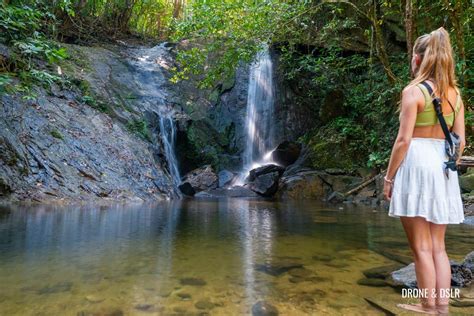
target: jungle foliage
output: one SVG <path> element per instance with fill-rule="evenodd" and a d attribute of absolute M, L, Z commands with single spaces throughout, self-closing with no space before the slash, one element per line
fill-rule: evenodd
<path fill-rule="evenodd" d="M 470 108 L 474 100 L 472 59 L 474 54 L 473 17 L 474 10 L 470 0 L 447 0 L 439 1 L 417 0 L 260 0 L 50 0 L 2 0 L 0 4 L 0 93 L 14 90 L 24 93 L 26 98 L 33 97 L 28 90 L 32 83 L 45 85 L 62 80 L 55 64 L 69 57 L 61 42 L 86 44 L 105 40 L 119 40 L 127 36 L 158 40 L 166 40 L 189 44 L 180 46 L 173 81 L 184 80 L 194 75 L 203 77 L 198 83 L 201 88 L 212 88 L 231 77 L 239 63 L 251 61 L 257 52 L 268 45 L 280 52 L 280 60 L 287 82 L 298 91 L 295 105 L 313 108 L 315 114 L 321 111 L 320 105 L 335 91 L 342 91 L 340 114 L 328 120 L 315 120 L 313 129 L 300 139 L 313 148 L 314 167 L 321 167 L 332 157 L 324 149 L 326 144 L 339 145 L 346 158 L 340 160 L 343 167 L 369 166 L 380 167 L 386 165 L 398 125 L 398 117 L 395 111 L 402 87 L 410 80 L 408 68 L 412 45 L 417 36 L 443 26 L 450 32 L 456 55 L 456 67 L 465 105 Z M 473 111 L 466 111 L 468 146 L 472 139 Z"/>
<path fill-rule="evenodd" d="M 279 50 L 286 78 L 298 93 L 296 105 L 313 107 L 316 114 L 327 96 L 336 91 L 344 91 L 341 114 L 328 121 L 314 121 L 314 129 L 300 139 L 313 148 L 313 166 L 318 167 L 333 166 L 334 160 L 326 145 L 337 144 L 344 154 L 335 164 L 345 168 L 386 166 L 398 128 L 398 115 L 396 111 L 401 91 L 410 79 L 409 63 L 413 42 L 418 36 L 443 26 L 450 32 L 456 58 L 456 69 L 466 109 L 466 133 L 469 138 L 466 153 L 471 153 L 472 129 L 473 118 L 472 111 L 474 92 L 472 63 L 474 51 L 473 20 L 474 9 L 470 0 L 459 0 L 429 1 L 425 0 L 315 1 L 270 0 L 262 1 L 241 0 L 230 1 L 194 0 L 187 7 L 188 16 L 177 23 L 176 31 L 173 35 L 176 40 L 186 39 L 199 45 L 180 52 L 178 57 L 181 67 L 177 70 L 175 79 L 179 80 L 195 73 L 203 73 L 207 76 L 200 84 L 204 86 L 211 86 L 229 75 L 241 60 L 248 61 L 268 43 Z"/>

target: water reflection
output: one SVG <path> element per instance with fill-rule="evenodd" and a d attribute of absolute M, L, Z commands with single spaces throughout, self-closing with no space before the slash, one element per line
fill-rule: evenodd
<path fill-rule="evenodd" d="M 0 207 L 0 284 L 0 314 L 28 314 L 32 311 L 47 314 L 58 314 L 65 305 L 73 314 L 81 311 L 105 313 L 116 309 L 133 314 L 137 312 L 136 306 L 150 306 L 155 313 L 173 314 L 177 309 L 198 313 L 197 302 L 220 315 L 248 314 L 253 304 L 259 300 L 271 301 L 283 314 L 310 314 L 321 310 L 360 314 L 370 308 L 364 299 L 367 294 L 398 298 L 398 294 L 389 288 L 368 288 L 356 284 L 364 269 L 393 263 L 393 259 L 411 255 L 399 220 L 388 217 L 385 212 L 362 208 L 339 208 L 312 202 L 284 203 L 234 199 L 215 200 L 183 200 L 144 205 L 129 205 L 65 207 L 47 206 L 21 207 Z M 459 260 L 472 250 L 473 228 L 466 225 L 453 225 L 448 228 L 447 246 L 451 259 Z M 273 276 L 258 267 L 265 263 L 270 267 L 280 265 L 283 259 L 304 267 L 296 276 L 286 271 Z"/>

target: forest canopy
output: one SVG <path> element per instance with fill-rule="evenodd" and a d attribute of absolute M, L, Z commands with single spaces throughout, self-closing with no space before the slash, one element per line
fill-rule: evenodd
<path fill-rule="evenodd" d="M 413 42 L 418 36 L 443 26 L 450 32 L 456 59 L 456 71 L 465 104 L 471 109 L 474 95 L 472 62 L 474 51 L 473 23 L 474 9 L 470 0 L 451 0 L 435 1 L 419 0 L 383 1 L 377 0 L 363 1 L 325 0 L 321 1 L 261 0 L 57 0 L 50 1 L 24 0 L 3 0 L 0 9 L 0 44 L 12 47 L 14 58 L 0 57 L 0 91 L 27 91 L 30 83 L 38 82 L 46 84 L 60 80 L 51 65 L 70 56 L 61 43 L 93 45 L 102 41 L 133 37 L 149 41 L 168 41 L 179 43 L 173 83 L 200 74 L 199 88 L 211 89 L 233 75 L 236 68 L 243 62 L 250 62 L 257 52 L 268 45 L 278 50 L 281 65 L 286 79 L 299 94 L 294 105 L 317 108 L 330 95 L 342 90 L 344 95 L 340 113 L 329 120 L 317 122 L 315 129 L 301 139 L 320 150 L 320 139 L 330 139 L 344 147 L 351 157 L 368 160 L 368 166 L 384 165 L 387 161 L 397 122 L 394 110 L 402 88 L 409 80 L 409 64 Z M 467 132 L 471 138 L 472 110 L 466 113 Z M 51 67 L 37 67 L 33 61 L 38 58 L 46 61 Z M 12 87 L 12 80 L 19 78 L 24 84 Z"/>

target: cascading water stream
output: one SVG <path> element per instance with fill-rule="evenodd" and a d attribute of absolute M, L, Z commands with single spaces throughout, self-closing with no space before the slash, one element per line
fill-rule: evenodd
<path fill-rule="evenodd" d="M 243 167 L 241 172 L 235 185 L 242 185 L 250 170 L 259 166 L 272 162 L 271 158 L 271 154 L 274 144 L 274 96 L 273 73 L 273 66 L 268 47 L 266 49 L 258 53 L 256 59 L 250 66 L 250 74 L 248 87 L 247 110 L 245 125 L 246 133 L 246 145 L 243 155 Z"/>
<path fill-rule="evenodd" d="M 178 167 L 178 162 L 175 154 L 176 132 L 176 127 L 175 123 L 173 119 L 172 113 L 166 113 L 162 112 L 160 115 L 160 120 L 159 124 L 162 143 L 165 151 L 165 156 L 167 161 L 170 174 L 175 185 L 178 186 L 181 182 L 181 178 Z"/>
<path fill-rule="evenodd" d="M 136 74 L 136 82 L 141 91 L 141 98 L 143 105 L 147 107 L 152 111 L 158 114 L 159 118 L 159 133 L 169 171 L 174 185 L 178 186 L 181 181 L 175 150 L 176 138 L 176 125 L 174 120 L 175 112 L 167 103 L 166 84 L 167 80 L 163 70 L 166 66 L 166 54 L 169 54 L 165 42 L 152 48 L 143 48 L 132 50 L 131 51 L 135 58 L 129 62 L 135 66 Z"/>

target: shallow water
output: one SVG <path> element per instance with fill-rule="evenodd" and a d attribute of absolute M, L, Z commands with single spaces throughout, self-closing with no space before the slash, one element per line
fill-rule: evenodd
<path fill-rule="evenodd" d="M 398 219 L 389 217 L 384 209 L 348 206 L 337 207 L 314 202 L 283 203 L 239 199 L 215 200 L 188 200 L 129 206 L 12 206 L 0 208 L 0 315 L 89 315 L 95 313 L 102 315 L 251 315 L 252 306 L 261 299 L 275 306 L 282 315 L 383 315 L 380 311 L 367 303 L 365 297 L 382 298 L 391 304 L 411 302 L 389 287 L 370 287 L 356 284 L 365 269 L 395 263 L 392 259 L 406 258 L 410 254 L 403 229 Z M 473 248 L 474 229 L 467 224 L 449 225 L 446 241 L 450 259 L 461 261 Z M 473 309 L 451 308 L 452 313 L 472 315 Z M 304 267 L 286 271 L 291 265 Z"/>

